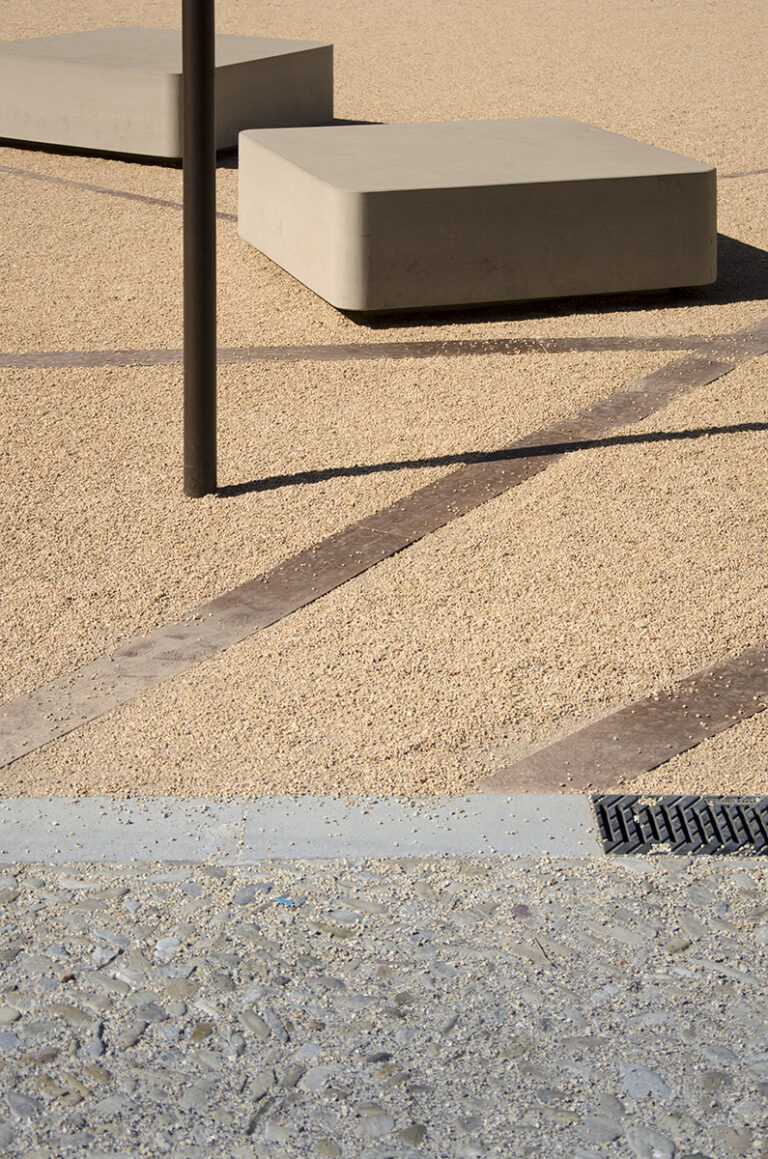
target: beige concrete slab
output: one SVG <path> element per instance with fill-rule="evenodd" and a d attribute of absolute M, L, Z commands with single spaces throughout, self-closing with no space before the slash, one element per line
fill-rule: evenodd
<path fill-rule="evenodd" d="M 173 158 L 181 158 L 181 32 L 172 30 L 137 27 L 113 27 L 0 44 L 0 138 L 111 152 Z M 315 125 L 331 120 L 333 99 L 333 46 L 326 43 L 233 35 L 216 35 L 216 142 L 218 150 L 235 146 L 238 132 L 245 127 L 300 125 Z"/>
<path fill-rule="evenodd" d="M 349 310 L 379 311 L 645 290 L 710 283 L 716 279 L 716 181 L 713 167 L 565 117 L 389 125 L 335 126 L 242 132 L 240 141 L 239 234 L 336 307 Z"/>

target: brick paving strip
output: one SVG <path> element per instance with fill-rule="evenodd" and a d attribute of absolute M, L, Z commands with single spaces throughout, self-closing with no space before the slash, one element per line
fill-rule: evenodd
<path fill-rule="evenodd" d="M 652 338 L 607 336 L 603 337 L 493 339 L 479 340 L 436 340 L 428 341 L 219 348 L 217 358 L 218 364 L 313 361 L 317 362 L 412 358 L 457 357 L 469 355 L 623 351 L 696 350 L 712 341 L 712 337 L 698 336 L 681 337 L 661 336 Z M 0 353 L 0 369 L 36 369 L 82 367 L 175 365 L 183 362 L 182 348 L 163 349 L 64 351 Z"/>
<path fill-rule="evenodd" d="M 639 379 L 630 388 L 601 401 L 579 414 L 517 441 L 502 457 L 497 454 L 464 466 L 289 559 L 264 576 L 247 582 L 199 608 L 185 619 L 161 627 L 0 708 L 0 768 L 103 715 L 307 605 L 441 527 L 539 473 L 568 452 L 579 449 L 605 433 L 642 420 L 678 398 L 725 375 L 738 365 L 768 352 L 768 321 L 767 317 L 755 325 L 705 344 L 695 353 Z"/>
<path fill-rule="evenodd" d="M 749 649 L 734 657 L 704 669 L 666 691 L 635 702 L 501 770 L 479 783 L 479 790 L 492 793 L 545 792 L 565 787 L 570 791 L 589 789 L 600 792 L 655 768 L 706 739 L 768 708 L 768 645 Z"/>

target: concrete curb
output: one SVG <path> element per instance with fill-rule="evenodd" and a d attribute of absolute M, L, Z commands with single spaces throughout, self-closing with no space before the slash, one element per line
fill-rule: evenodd
<path fill-rule="evenodd" d="M 590 857 L 603 855 L 589 797 L 579 795 L 531 794 L 513 796 L 471 794 L 406 801 L 395 798 L 265 797 L 255 801 L 218 801 L 164 797 L 129 800 L 105 798 L 6 798 L 0 800 L 0 860 L 88 862 L 164 861 L 248 864 L 271 859 L 358 859 L 438 855 L 480 856 L 549 856 Z"/>

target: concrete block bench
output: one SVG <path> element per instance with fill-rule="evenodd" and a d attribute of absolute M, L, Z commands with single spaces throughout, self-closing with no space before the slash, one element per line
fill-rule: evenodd
<path fill-rule="evenodd" d="M 468 122 L 320 127 L 246 131 L 240 134 L 239 183 L 239 231 L 241 236 L 337 308 L 354 311 L 387 311 L 660 289 L 713 282 L 716 276 L 716 173 L 711 166 L 572 120 L 557 117 Z"/>
<path fill-rule="evenodd" d="M 8 140 L 62 146 L 104 152 L 176 159 L 182 156 L 181 118 L 182 50 L 180 31 L 122 26 L 0 44 L 0 137 Z M 265 126 L 318 125 L 333 119 L 333 45 L 322 43 L 217 34 L 215 49 L 216 71 L 216 149 L 233 147 L 240 129 Z"/>

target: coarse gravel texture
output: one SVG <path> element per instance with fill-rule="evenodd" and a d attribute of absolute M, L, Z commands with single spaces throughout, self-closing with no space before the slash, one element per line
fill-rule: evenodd
<path fill-rule="evenodd" d="M 633 793 L 681 792 L 699 795 L 726 794 L 765 797 L 768 780 L 768 712 L 762 712 L 757 716 L 704 741 L 694 748 L 673 758 L 668 764 L 634 779 L 626 788 Z"/>
<path fill-rule="evenodd" d="M 717 429 L 765 422 L 765 358 L 657 413 L 633 432 L 711 430 L 695 438 L 618 443 L 569 455 L 540 475 L 249 641 L 9 769 L 0 790 L 12 794 L 81 793 L 452 792 L 468 790 L 497 767 L 601 715 L 766 637 L 766 431 Z M 192 501 L 180 497 L 181 367 L 34 369 L 1 373 L 8 434 L 1 447 L 4 700 L 19 695 L 233 587 L 452 468 L 417 464 L 434 456 L 497 448 L 624 387 L 677 356 L 666 352 L 614 352 L 225 367 L 220 373 L 220 482 L 255 484 L 243 494 Z M 337 118 L 394 121 L 550 115 L 569 116 L 718 165 L 721 277 L 714 288 L 366 320 L 342 316 L 238 238 L 233 220 L 219 222 L 219 343 L 223 346 L 499 338 L 715 335 L 741 329 L 768 314 L 768 234 L 764 212 L 766 180 L 765 168 L 767 12 L 756 0 L 646 5 L 598 0 L 426 4 L 307 5 L 218 0 L 217 27 L 223 32 L 328 40 L 335 44 Z M 181 344 L 181 210 L 84 189 L 87 184 L 182 204 L 179 168 L 2 147 L 0 165 L 62 180 L 44 182 L 1 170 L 0 351 L 178 348 Z M 179 27 L 178 4 L 137 0 L 109 13 L 95 0 L 62 11 L 33 0 L 4 18 L 5 39 L 118 23 Z M 707 744 L 734 746 L 731 759 L 708 766 L 709 792 L 744 784 L 765 793 L 768 775 L 758 722 Z M 702 781 L 689 754 L 642 779 L 646 791 L 677 790 Z M 217 177 L 220 212 L 237 212 L 236 158 L 222 157 Z M 276 477 L 368 464 L 372 472 L 305 483 Z"/>
<path fill-rule="evenodd" d="M 667 409 L 663 428 L 655 415 L 629 431 L 639 441 L 573 452 L 532 480 L 478 509 L 324 598 L 122 708 L 14 764 L 6 771 L 6 791 L 195 793 L 204 782 L 210 793 L 302 792 L 467 791 L 486 774 L 546 742 L 764 637 L 766 606 L 765 540 L 767 489 L 742 486 L 745 475 L 753 482 L 766 470 L 761 431 L 643 441 L 644 432 L 695 430 L 699 412 L 690 398 Z M 735 426 L 759 404 L 763 386 L 758 367 L 750 365 L 696 393 Z M 739 439 L 739 461 L 717 456 L 720 441 Z M 494 544 L 495 566 L 489 569 L 486 545 Z"/>
<path fill-rule="evenodd" d="M 182 432 L 172 405 L 181 385 L 181 367 L 155 367 L 36 371 L 34 399 L 29 394 L 29 370 L 4 372 L 9 437 L 3 451 L 10 485 L 3 508 L 6 618 L 0 630 L 11 695 L 27 691 L 143 631 L 184 615 L 202 602 L 275 567 L 278 563 L 453 469 L 419 464 L 433 457 L 499 449 L 586 406 L 668 360 L 667 352 L 614 353 L 408 360 L 335 364 L 330 375 L 326 364 L 227 366 L 219 374 L 221 485 L 275 480 L 263 490 L 190 502 L 171 483 Z M 290 476 L 335 468 L 370 468 L 369 473 L 308 483 Z M 77 386 L 62 396 L 62 383 L 72 376 Z M 481 381 L 467 370 L 476 361 Z"/>
<path fill-rule="evenodd" d="M 359 1159 L 484 1159 L 491 1156 L 582 1159 L 764 1159 L 768 1152 L 768 930 L 765 901 L 768 867 L 764 859 L 646 857 L 642 858 L 414 858 L 360 861 L 275 861 L 239 868 L 217 864 L 6 864 L 0 871 L 2 991 L 0 995 L 0 1144 L 8 1157 L 110 1156 L 114 1159 L 167 1155 L 174 1159 L 302 1159 L 313 1156 Z"/>

